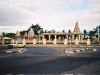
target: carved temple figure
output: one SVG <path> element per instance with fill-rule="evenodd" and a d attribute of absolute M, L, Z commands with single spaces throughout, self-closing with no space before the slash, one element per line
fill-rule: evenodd
<path fill-rule="evenodd" d="M 80 33 L 80 29 L 78 23 L 78 22 L 77 20 L 74 30 L 75 33 Z"/>

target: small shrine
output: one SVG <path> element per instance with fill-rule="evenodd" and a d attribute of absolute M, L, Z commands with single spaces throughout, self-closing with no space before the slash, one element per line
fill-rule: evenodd
<path fill-rule="evenodd" d="M 28 40 L 33 40 L 33 36 L 35 35 L 33 30 L 31 26 L 30 29 L 28 33 Z"/>
<path fill-rule="evenodd" d="M 16 32 L 15 40 L 16 39 L 18 42 L 20 39 L 20 33 L 18 29 Z"/>
<path fill-rule="evenodd" d="M 16 32 L 16 36 L 20 36 L 20 33 L 18 29 Z"/>

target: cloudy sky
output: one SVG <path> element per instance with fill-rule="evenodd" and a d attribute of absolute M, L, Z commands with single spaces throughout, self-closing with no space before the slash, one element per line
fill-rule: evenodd
<path fill-rule="evenodd" d="M 16 32 L 17 30 L 21 31 L 23 30 L 27 30 L 32 24 L 36 24 L 37 23 L 45 30 L 50 30 L 55 29 L 56 31 L 60 31 L 64 29 L 64 30 L 68 31 L 70 28 L 72 32 L 73 31 L 75 26 L 75 24 L 78 20 L 79 26 L 81 31 L 85 29 L 89 31 L 96 27 L 98 25 L 100 25 L 100 0 L 0 0 L 0 32 L 4 32 L 2 31 L 9 32 Z"/>

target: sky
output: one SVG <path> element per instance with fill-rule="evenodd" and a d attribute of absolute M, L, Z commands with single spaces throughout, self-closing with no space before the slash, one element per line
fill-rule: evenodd
<path fill-rule="evenodd" d="M 87 31 L 92 30 L 97 26 L 100 25 L 100 0 L 0 0 L 0 33 L 3 32 L 14 32 L 14 33 L 18 30 L 20 31 L 27 30 L 33 23 L 34 25 L 38 23 L 43 29 L 44 30 L 51 30 L 55 29 L 57 31 L 65 30 L 67 32 L 69 29 L 74 32 L 75 24 L 78 20 L 79 27 L 82 33 L 85 28 Z"/>

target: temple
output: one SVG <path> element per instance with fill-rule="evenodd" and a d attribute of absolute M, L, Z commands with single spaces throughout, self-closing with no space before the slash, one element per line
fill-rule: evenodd
<path fill-rule="evenodd" d="M 46 33 L 48 32 L 43 33 L 40 35 L 35 35 L 34 29 L 31 27 L 29 28 L 28 32 L 25 32 L 24 35 L 21 35 L 19 30 L 16 31 L 16 35 L 12 38 L 2 37 L 0 37 L 0 43 L 2 43 L 2 45 L 6 43 L 7 41 L 7 43 L 10 42 L 11 44 L 12 40 L 11 42 L 12 39 L 14 44 L 14 41 L 16 43 L 17 42 L 22 43 L 23 41 L 27 43 L 25 44 L 31 44 L 29 43 L 34 44 L 62 44 L 66 45 L 70 43 L 73 43 L 77 45 L 81 43 L 82 44 L 83 43 L 87 43 L 87 45 L 90 45 L 90 39 L 88 38 L 89 39 L 85 39 L 83 41 L 83 37 L 84 38 L 83 35 L 80 30 L 78 22 L 78 20 L 75 24 L 75 26 L 73 30 L 73 32 L 62 32 L 64 31 L 56 32 L 51 32 L 53 33 L 50 32 Z M 97 43 L 98 39 L 96 37 L 96 36 L 93 38 Z"/>
<path fill-rule="evenodd" d="M 70 42 L 70 40 L 74 43 L 76 40 L 77 38 L 79 42 L 82 42 L 83 40 L 82 34 L 79 27 L 78 22 L 76 22 L 75 25 L 74 31 L 70 33 L 66 32 L 61 32 L 47 33 L 42 33 L 42 35 L 35 35 L 34 31 L 31 26 L 28 32 L 24 32 L 26 33 L 22 36 L 21 36 L 19 31 L 17 29 L 16 33 L 16 37 L 15 42 L 16 40 L 20 40 L 25 39 L 28 43 L 28 41 L 33 42 L 34 39 L 35 41 L 35 43 L 44 43 L 44 40 L 46 45 L 46 43 L 50 43 L 54 44 L 52 43 L 56 44 L 60 43 L 64 43 L 65 39 L 67 42 Z"/>

